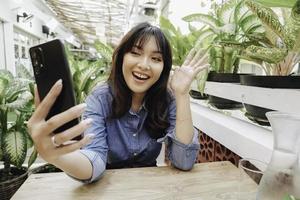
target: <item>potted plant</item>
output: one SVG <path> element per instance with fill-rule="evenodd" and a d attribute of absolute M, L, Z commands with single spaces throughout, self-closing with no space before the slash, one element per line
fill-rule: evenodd
<path fill-rule="evenodd" d="M 227 82 L 234 82 L 239 83 L 239 75 L 235 75 L 239 72 L 239 66 L 241 50 L 251 44 L 255 44 L 257 40 L 250 35 L 257 34 L 263 34 L 262 26 L 257 17 L 248 10 L 243 1 L 231 0 L 224 3 L 219 6 L 215 6 L 212 12 L 208 14 L 203 14 L 201 13 L 189 15 L 183 18 L 186 22 L 193 22 L 198 21 L 207 25 L 209 27 L 202 33 L 206 38 L 210 36 L 212 43 L 209 47 L 210 66 L 210 71 L 214 71 L 209 74 L 207 79 L 208 81 Z M 241 103 L 221 98 L 215 97 L 210 95 L 209 99 L 211 104 L 219 108 L 238 108 L 243 107 Z M 204 39 L 202 35 L 197 42 L 200 42 Z M 198 86 L 203 89 L 205 81 L 202 80 L 203 86 Z M 201 78 L 204 80 L 207 76 Z"/>
<path fill-rule="evenodd" d="M 284 9 L 283 14 L 282 23 L 279 16 L 273 10 L 273 9 L 251 0 L 247 0 L 246 4 L 259 19 L 260 19 L 266 30 L 265 36 L 257 39 L 260 45 L 251 45 L 244 49 L 241 57 L 245 59 L 253 61 L 260 64 L 260 65 L 264 70 L 267 76 L 243 76 L 240 82 L 244 85 L 272 88 L 300 88 L 300 76 L 292 76 L 292 71 L 296 64 L 300 62 L 300 0 L 285 1 L 281 0 L 272 2 L 264 0 L 260 0 L 260 2 L 265 2 L 267 5 L 292 7 L 292 9 Z M 263 125 L 270 125 L 265 115 L 265 113 L 271 110 L 246 104 L 247 116 L 251 119 Z"/>
<path fill-rule="evenodd" d="M 32 147 L 33 143 L 27 131 L 26 122 L 33 110 L 33 96 L 31 92 L 33 92 L 33 81 L 28 79 L 15 77 L 7 70 L 0 70 L 0 127 L 0 160 L 3 164 L 3 168 L 0 169 L 0 199 L 9 199 L 27 178 L 28 174 L 28 169 L 35 160 L 37 156 L 37 152 L 34 149 L 28 162 L 28 168 L 22 166 L 25 160 L 28 149 Z"/>

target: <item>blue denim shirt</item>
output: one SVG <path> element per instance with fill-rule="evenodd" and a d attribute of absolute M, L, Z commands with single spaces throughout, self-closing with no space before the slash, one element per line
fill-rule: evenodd
<path fill-rule="evenodd" d="M 121 118 L 117 119 L 107 119 L 110 115 L 111 111 L 112 95 L 111 88 L 106 84 L 99 86 L 87 97 L 86 101 L 87 107 L 83 116 L 84 119 L 89 118 L 93 119 L 92 125 L 85 131 L 85 134 L 96 134 L 92 142 L 80 150 L 90 161 L 93 167 L 93 173 L 91 179 L 82 181 L 88 183 L 100 179 L 107 166 L 119 168 L 124 167 L 136 167 L 155 166 L 157 158 L 160 152 L 162 146 L 162 142 L 166 142 L 167 151 L 167 155 L 172 164 L 176 167 L 183 170 L 187 170 L 191 169 L 197 157 L 200 146 L 198 139 L 198 133 L 194 129 L 194 135 L 191 144 L 186 145 L 176 140 L 175 133 L 176 109 L 175 99 L 173 98 L 169 106 L 168 116 L 170 124 L 165 137 L 157 139 L 150 138 L 144 126 L 144 122 L 147 116 L 147 111 L 144 106 L 137 112 L 130 110 Z"/>

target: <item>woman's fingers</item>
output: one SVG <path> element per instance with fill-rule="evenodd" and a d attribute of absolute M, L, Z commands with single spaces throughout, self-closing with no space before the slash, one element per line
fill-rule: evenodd
<path fill-rule="evenodd" d="M 76 142 L 71 143 L 67 145 L 64 145 L 60 147 L 55 149 L 56 153 L 59 155 L 70 153 L 81 148 L 86 145 L 90 143 L 94 137 L 94 135 L 88 135 L 90 134 L 86 135 L 80 140 Z"/>
<path fill-rule="evenodd" d="M 69 141 L 77 136 L 81 134 L 89 127 L 93 120 L 89 118 L 82 121 L 77 125 L 61 133 L 55 135 L 55 142 L 57 145 L 61 145 Z"/>
<path fill-rule="evenodd" d="M 199 59 L 197 63 L 195 65 L 196 67 L 204 65 L 208 63 L 208 61 L 209 55 L 207 51 L 201 58 L 202 59 Z"/>
<path fill-rule="evenodd" d="M 196 77 L 197 74 L 203 70 L 208 68 L 210 65 L 208 64 L 204 64 L 206 65 L 202 65 L 197 67 L 196 68 L 194 72 L 195 72 L 194 76 L 195 75 L 194 77 Z"/>
<path fill-rule="evenodd" d="M 35 112 L 33 117 L 36 119 L 40 120 L 41 119 L 45 119 L 54 103 L 59 95 L 62 89 L 62 81 L 61 79 L 57 81 L 46 96 L 40 103 Z"/>
<path fill-rule="evenodd" d="M 37 89 L 37 85 L 35 83 L 34 88 L 34 100 L 35 108 L 37 108 L 40 103 L 40 99 L 39 94 Z"/>
<path fill-rule="evenodd" d="M 182 66 L 186 66 L 189 65 L 194 56 L 195 56 L 196 50 L 193 48 L 189 53 L 184 62 L 182 65 Z"/>
<path fill-rule="evenodd" d="M 59 127 L 68 122 L 72 120 L 81 116 L 81 115 L 84 111 L 86 107 L 86 104 L 84 103 L 77 105 L 61 113 L 54 116 L 47 120 L 43 127 L 46 131 L 44 132 L 50 133 L 52 132 Z"/>
<path fill-rule="evenodd" d="M 201 61 L 201 59 L 206 52 L 208 50 L 204 49 L 200 49 L 193 58 L 189 65 L 192 67 L 197 66 L 195 65 L 200 59 Z"/>

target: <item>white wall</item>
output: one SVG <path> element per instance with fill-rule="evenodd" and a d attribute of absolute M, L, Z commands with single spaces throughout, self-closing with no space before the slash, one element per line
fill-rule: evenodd
<path fill-rule="evenodd" d="M 12 65 L 9 62 L 9 60 L 12 60 L 13 62 L 13 58 L 11 58 L 11 52 L 13 49 L 13 45 L 9 47 L 9 43 L 11 42 L 7 41 L 12 39 L 10 37 L 14 34 L 10 33 L 10 30 L 12 30 L 9 25 L 10 23 L 10 18 L 11 18 L 9 10 L 9 1 L 1 0 L 0 1 L 0 20 L 4 21 L 3 22 L 1 25 L 1 31 L 0 39 L 2 40 L 0 43 L 1 44 L 0 49 L 1 47 L 0 53 L 1 51 L 0 58 L 0 64 L 1 62 L 0 68 L 10 69 L 13 71 L 15 70 L 7 67 Z M 8 39 L 7 37 L 8 35 Z"/>
<path fill-rule="evenodd" d="M 4 45 L 4 32 L 3 23 L 0 19 L 0 69 L 3 68 L 4 68 L 5 64 L 5 60 L 4 47 L 3 49 Z"/>
<path fill-rule="evenodd" d="M 263 75 L 265 73 L 262 68 L 257 65 L 254 64 L 246 61 L 242 60 L 240 64 L 239 71 L 239 73 L 247 73 L 259 75 Z"/>
<path fill-rule="evenodd" d="M 9 9 L 7 9 L 8 7 L 9 1 L 5 0 L 0 0 L 0 19 L 2 19 L 4 21 L 9 19 L 10 18 L 9 13 Z"/>
<path fill-rule="evenodd" d="M 1 39 L 1 33 L 4 38 L 0 44 L 0 68 L 8 69 L 15 74 L 15 68 L 14 45 L 14 30 L 17 29 L 33 36 L 40 39 L 41 42 L 49 40 L 54 38 L 47 38 L 45 34 L 42 33 L 42 25 L 46 25 L 52 18 L 56 18 L 54 14 L 42 1 L 38 0 L 0 0 L 0 21 L 3 21 L 2 28 L 2 32 L 0 32 L 0 41 Z M 67 39 L 73 35 L 71 31 L 65 28 L 60 24 L 58 23 L 54 30 L 50 30 L 58 33 L 57 38 Z M 20 18 L 19 22 L 17 22 L 17 14 L 21 15 L 24 11 L 28 14 L 32 14 L 35 16 L 29 21 L 23 23 L 23 18 Z M 78 40 L 73 40 L 77 47 L 78 45 Z"/>

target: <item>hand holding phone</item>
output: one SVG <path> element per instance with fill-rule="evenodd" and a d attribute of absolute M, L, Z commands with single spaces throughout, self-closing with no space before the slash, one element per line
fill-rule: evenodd
<path fill-rule="evenodd" d="M 35 147 L 40 156 L 46 161 L 57 166 L 61 167 L 60 163 L 64 163 L 65 158 L 63 155 L 71 153 L 79 155 L 83 155 L 81 153 L 77 153 L 74 151 L 78 150 L 87 144 L 91 142 L 93 135 L 89 134 L 84 136 L 80 141 L 70 140 L 80 134 L 85 130 L 86 130 L 91 122 L 91 119 L 87 119 L 83 120 L 77 125 L 61 133 L 54 135 L 53 132 L 57 127 L 59 127 L 72 119 L 76 118 L 81 115 L 85 108 L 85 104 L 81 104 L 77 105 L 66 111 L 62 113 L 58 114 L 46 121 L 45 119 L 54 103 L 61 92 L 63 86 L 61 81 L 57 81 L 53 86 L 45 97 L 43 101 L 40 101 L 38 92 L 35 86 L 35 98 L 34 100 L 36 109 L 28 121 L 28 130 L 33 141 L 34 141 Z M 63 165 L 68 169 L 69 169 L 69 165 Z M 59 146 L 54 145 L 58 144 Z M 54 144 L 53 138 L 55 142 Z M 73 165 L 72 163 L 69 164 Z"/>
<path fill-rule="evenodd" d="M 33 47 L 29 50 L 36 82 L 39 95 L 41 102 L 46 96 L 51 88 L 57 81 L 61 79 L 63 84 L 62 90 L 50 110 L 45 120 L 47 120 L 52 117 L 67 110 L 72 107 L 76 105 L 76 102 L 73 87 L 72 78 L 67 59 L 63 43 L 59 40 L 52 40 L 52 41 L 41 44 Z M 64 124 L 55 130 L 54 129 L 54 133 L 60 133 L 72 127 L 73 127 L 79 123 L 79 117 Z M 73 139 L 80 140 L 83 136 L 78 136 Z"/>

